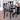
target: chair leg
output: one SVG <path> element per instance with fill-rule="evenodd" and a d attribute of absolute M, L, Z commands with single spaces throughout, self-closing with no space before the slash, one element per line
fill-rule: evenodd
<path fill-rule="evenodd" d="M 17 18 L 17 15 L 16 16 Z"/>
<path fill-rule="evenodd" d="M 14 17 L 15 13 L 14 14 L 13 12 L 12 17 Z"/>
<path fill-rule="evenodd" d="M 20 13 L 19 16 L 20 18 Z"/>
<path fill-rule="evenodd" d="M 11 16 L 14 17 L 14 15 Z"/>
<path fill-rule="evenodd" d="M 17 18 L 17 15 L 16 16 Z"/>

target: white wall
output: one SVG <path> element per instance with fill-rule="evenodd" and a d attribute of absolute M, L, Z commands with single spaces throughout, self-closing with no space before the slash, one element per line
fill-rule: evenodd
<path fill-rule="evenodd" d="M 14 1 L 12 0 L 3 0 L 4 3 L 7 3 L 9 1 Z"/>
<path fill-rule="evenodd" d="M 3 0 L 0 0 L 1 1 L 1 5 L 0 10 L 1 12 L 3 9 Z"/>
<path fill-rule="evenodd" d="M 9 1 L 17 1 L 15 0 L 3 0 L 3 2 L 7 3 Z"/>
<path fill-rule="evenodd" d="M 13 0 L 0 0 L 1 1 L 0 4 L 1 4 L 0 11 L 3 10 L 3 2 L 6 3 L 9 1 L 15 1 Z"/>
<path fill-rule="evenodd" d="M 8 3 L 8 1 L 17 1 L 15 0 L 0 0 L 1 1 L 1 5 L 0 10 L 3 10 L 3 2 L 6 3 Z"/>
<path fill-rule="evenodd" d="M 0 10 L 3 10 L 3 2 L 6 3 L 8 3 L 8 1 L 15 1 L 13 0 L 0 0 L 1 2 L 0 3 L 1 5 Z"/>

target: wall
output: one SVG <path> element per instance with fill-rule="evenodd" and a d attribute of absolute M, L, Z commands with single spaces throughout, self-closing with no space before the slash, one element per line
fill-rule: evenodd
<path fill-rule="evenodd" d="M 0 0 L 1 5 L 0 3 L 1 7 L 0 5 L 0 11 L 4 10 L 3 9 L 3 0 Z"/>
<path fill-rule="evenodd" d="M 8 3 L 8 1 L 17 1 L 15 0 L 0 0 L 0 10 L 3 10 L 3 3 Z M 18 1 L 20 0 L 16 0 Z"/>
<path fill-rule="evenodd" d="M 15 0 L 3 0 L 4 3 L 5 1 L 5 3 L 9 1 L 17 1 Z"/>

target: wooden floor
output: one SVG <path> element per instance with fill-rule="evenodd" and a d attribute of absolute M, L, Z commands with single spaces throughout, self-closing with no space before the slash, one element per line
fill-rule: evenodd
<path fill-rule="evenodd" d="M 0 11 L 0 20 L 4 20 L 3 15 L 4 15 L 4 11 Z"/>
<path fill-rule="evenodd" d="M 5 18 L 3 18 L 4 14 L 4 10 L 3 10 L 1 11 L 0 12 L 0 20 L 9 20 Z"/>
<path fill-rule="evenodd" d="M 10 20 L 10 16 L 8 12 L 8 17 L 6 18 L 7 17 L 3 18 L 4 14 L 4 10 L 2 11 L 0 11 L 0 20 Z M 11 20 L 20 20 L 20 16 L 18 14 L 16 19 L 16 17 L 13 18 L 11 14 Z"/>

